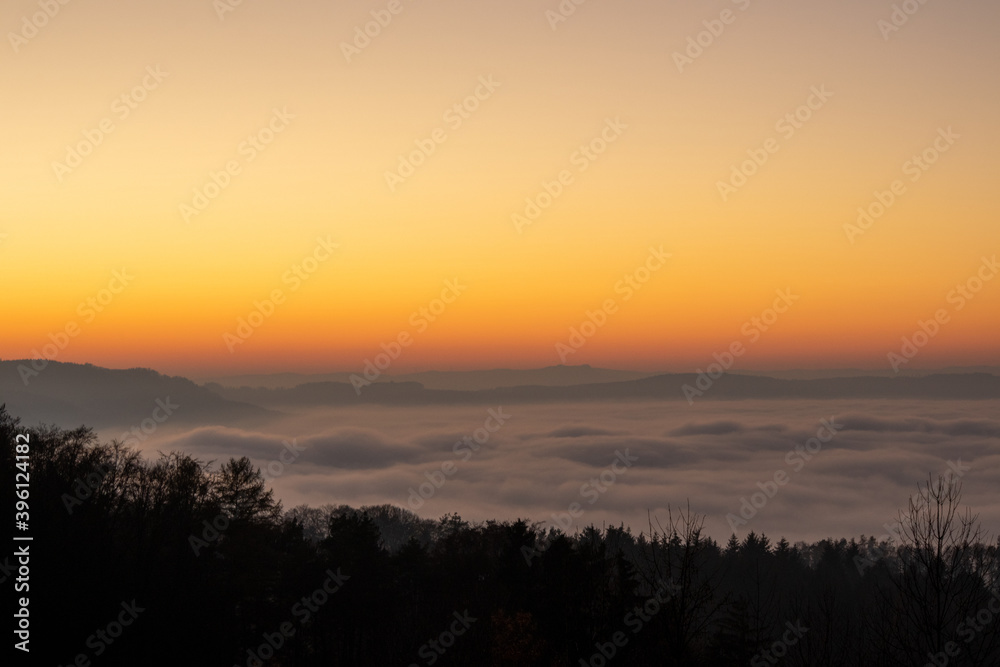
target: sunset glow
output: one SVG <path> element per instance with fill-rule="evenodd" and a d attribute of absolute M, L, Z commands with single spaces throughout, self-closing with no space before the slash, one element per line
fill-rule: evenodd
<path fill-rule="evenodd" d="M 564 16 L 556 2 L 413 2 L 380 3 L 278 2 L 68 3 L 33 32 L 26 26 L 39 5 L 18 0 L 0 10 L 8 37 L 0 79 L 4 91 L 0 262 L 5 320 L 0 346 L 3 358 L 47 357 L 114 367 L 147 366 L 171 373 L 355 370 L 403 332 L 413 337 L 391 370 L 542 366 L 566 363 L 648 370 L 693 370 L 738 340 L 748 346 L 737 368 L 890 367 L 888 356 L 942 308 L 950 316 L 908 368 L 998 363 L 1000 281 L 992 281 L 1000 238 L 996 192 L 999 45 L 990 36 L 1000 14 L 995 2 L 926 3 L 894 31 L 891 2 L 714 3 L 586 2 Z M 799 299 L 752 343 L 743 327 L 771 306 L 778 290 L 791 290 Z M 610 298 L 617 306 L 571 355 L 556 351 Z M 417 314 L 441 296 L 448 280 L 465 286 L 433 319 Z M 658 271 L 643 270 L 651 248 L 670 255 Z M 260 324 L 233 346 L 226 339 L 251 317 Z M 102 296 L 118 271 L 133 277 L 120 292 Z M 73 323 L 79 331 L 62 347 L 60 333 Z M 276 289 L 284 302 L 267 306 Z"/>

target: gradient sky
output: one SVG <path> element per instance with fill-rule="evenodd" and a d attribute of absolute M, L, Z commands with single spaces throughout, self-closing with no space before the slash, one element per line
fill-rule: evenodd
<path fill-rule="evenodd" d="M 399 0 L 402 11 L 348 63 L 341 45 L 390 3 L 247 0 L 221 17 L 212 0 L 69 2 L 35 32 L 39 3 L 10 0 L 0 10 L 6 45 L 0 48 L 0 235 L 0 357 L 30 358 L 73 322 L 80 330 L 54 358 L 117 367 L 146 366 L 173 373 L 355 370 L 403 331 L 415 339 L 388 371 L 557 364 L 557 346 L 609 297 L 618 310 L 567 362 L 662 371 L 701 368 L 737 340 L 748 345 L 738 368 L 888 367 L 887 355 L 941 308 L 949 319 L 908 367 L 1000 363 L 1000 280 L 990 281 L 960 311 L 948 295 L 1000 250 L 995 162 L 1000 151 L 1000 45 L 995 38 L 1000 6 L 989 0 L 928 2 L 890 34 L 877 25 L 893 15 L 892 2 L 671 2 L 590 0 L 553 28 L 546 11 L 558 11 L 559 2 Z M 438 127 L 448 138 L 393 192 L 384 175 Z M 779 150 L 725 202 L 716 184 L 771 138 Z M 228 349 L 224 336 L 276 289 L 287 299 L 245 342 Z M 520 233 L 511 219 L 565 169 L 573 178 L 553 204 Z M 186 220 L 180 209 L 232 160 L 241 170 L 203 212 Z M 849 240 L 845 228 L 897 179 L 906 190 L 864 233 Z M 800 299 L 754 342 L 742 329 L 787 287 Z M 673 255 L 630 300 L 615 285 L 646 262 L 651 245 Z M 410 319 L 454 278 L 468 288 L 424 331 Z M 726 9 L 733 21 L 681 72 L 674 56 Z M 948 128 L 959 137 L 915 183 L 904 165 Z M 297 288 L 283 277 L 327 236 L 340 248 Z M 601 133 L 609 118 L 628 126 L 584 172 L 573 154 Z M 775 125 L 822 86 L 833 94 L 789 137 Z M 274 119 L 274 108 L 295 116 L 252 161 L 240 145 Z M 458 128 L 444 114 L 477 90 L 481 76 L 500 84 Z M 112 130 L 69 174 L 53 167 L 104 121 Z M 84 308 L 123 269 L 135 278 L 98 313 Z M 167 74 L 131 109 L 119 100 L 149 78 L 147 67 Z"/>

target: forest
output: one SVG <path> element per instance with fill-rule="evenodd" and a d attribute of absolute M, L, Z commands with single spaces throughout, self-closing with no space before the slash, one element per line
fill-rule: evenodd
<path fill-rule="evenodd" d="M 1000 541 L 984 533 L 975 515 L 962 505 L 958 479 L 931 476 L 918 488 L 887 534 L 792 544 L 752 532 L 721 545 L 704 534 L 704 519 L 685 502 L 641 528 L 591 526 L 571 536 L 531 520 L 468 522 L 457 512 L 432 520 L 395 506 L 283 508 L 249 458 L 212 463 L 173 451 L 151 459 L 120 442 L 100 442 L 92 428 L 26 427 L 0 406 L 0 464 L 4 505 L 12 515 L 18 501 L 14 476 L 27 469 L 31 485 L 25 507 L 30 515 L 30 590 L 17 589 L 19 541 L 0 553 L 0 578 L 8 627 L 17 630 L 16 607 L 28 599 L 31 664 L 77 665 L 201 665 L 253 667 L 468 665 L 491 667 L 806 665 L 841 666 L 1000 665 Z M 15 437 L 26 433 L 30 458 L 18 460 Z"/>

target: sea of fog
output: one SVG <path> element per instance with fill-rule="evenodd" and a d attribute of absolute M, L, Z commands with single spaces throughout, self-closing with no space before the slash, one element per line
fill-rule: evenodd
<path fill-rule="evenodd" d="M 145 452 L 183 451 L 211 461 L 247 455 L 263 468 L 283 506 L 341 504 L 356 506 L 387 503 L 409 508 L 427 519 L 454 512 L 469 520 L 525 518 L 574 531 L 589 525 L 625 524 L 644 532 L 651 521 L 666 524 L 667 508 L 689 507 L 704 516 L 706 532 L 719 541 L 754 530 L 792 541 L 888 534 L 887 526 L 930 474 L 952 473 L 964 484 L 964 502 L 994 536 L 1000 531 L 1000 421 L 997 401 L 766 401 L 642 402 L 597 402 L 461 406 L 324 408 L 281 415 L 263 426 L 244 429 L 211 425 L 176 427 L 167 422 L 141 446 Z M 108 439 L 122 432 L 109 428 L 99 434 Z"/>

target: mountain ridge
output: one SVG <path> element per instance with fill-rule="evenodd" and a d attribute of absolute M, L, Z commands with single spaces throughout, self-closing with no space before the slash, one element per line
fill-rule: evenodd
<path fill-rule="evenodd" d="M 733 373 L 714 378 L 693 373 L 663 374 L 612 382 L 587 382 L 571 385 L 526 384 L 471 390 L 435 389 L 418 382 L 388 380 L 357 387 L 347 382 L 307 382 L 291 388 L 231 388 L 212 383 L 200 385 L 185 377 L 163 375 L 152 369 L 109 369 L 93 365 L 51 362 L 25 385 L 17 369 L 25 361 L 1 361 L 0 366 L 0 402 L 29 423 L 37 421 L 90 425 L 98 428 L 108 424 L 139 423 L 156 408 L 158 400 L 168 400 L 181 406 L 174 418 L 178 423 L 248 423 L 299 407 L 373 405 L 391 406 L 542 403 L 547 402 L 653 400 L 691 402 L 709 400 L 951 399 L 984 400 L 1000 398 L 1000 376 L 986 373 L 942 373 L 919 376 L 880 377 L 866 376 L 807 379 L 785 379 Z"/>

